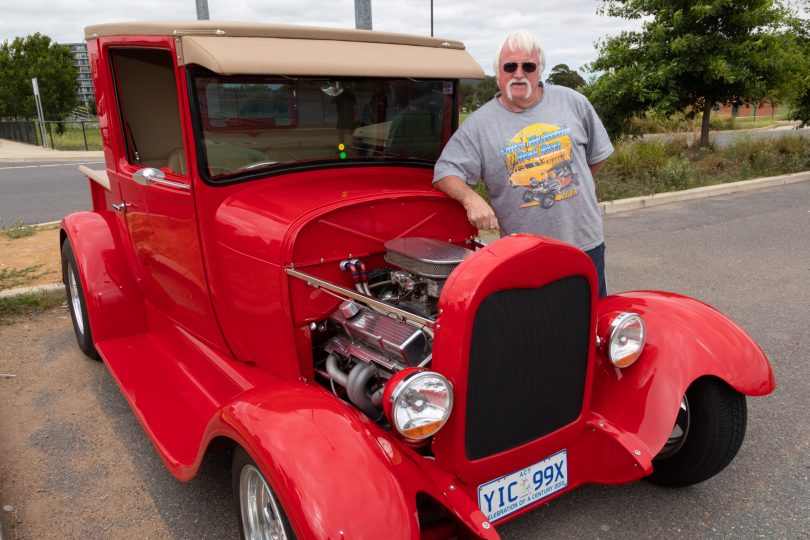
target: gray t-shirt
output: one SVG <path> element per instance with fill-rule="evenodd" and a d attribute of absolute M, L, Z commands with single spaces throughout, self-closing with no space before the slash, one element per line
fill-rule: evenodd
<path fill-rule="evenodd" d="M 539 103 L 518 113 L 505 108 L 496 97 L 476 111 L 464 122 L 445 147 L 434 168 L 434 182 L 451 175 L 460 177 L 473 187 L 483 179 L 499 223 L 501 236 L 522 232 L 545 235 L 567 242 L 583 250 L 591 249 L 604 242 L 603 226 L 595 192 L 595 185 L 588 165 L 604 160 L 613 152 L 613 147 L 603 126 L 594 109 L 584 96 L 565 86 L 543 86 L 544 95 Z"/>

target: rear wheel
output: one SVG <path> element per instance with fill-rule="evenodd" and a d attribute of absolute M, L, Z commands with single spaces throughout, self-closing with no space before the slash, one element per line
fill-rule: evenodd
<path fill-rule="evenodd" d="M 83 288 L 79 276 L 75 256 L 70 241 L 66 239 L 62 244 L 61 255 L 63 281 L 65 285 L 67 302 L 69 307 L 75 335 L 79 346 L 83 353 L 94 359 L 99 359 L 99 355 L 94 346 Z"/>
<path fill-rule="evenodd" d="M 540 203 L 542 208 L 546 209 L 551 208 L 554 204 L 555 200 L 555 196 L 552 194 L 548 194 L 544 195 Z"/>
<path fill-rule="evenodd" d="M 687 486 L 704 481 L 723 470 L 737 454 L 744 438 L 747 420 L 746 397 L 722 381 L 712 378 L 702 378 L 691 385 L 682 401 L 674 428 L 667 442 L 653 462 L 654 470 L 647 480 L 660 485 L 674 487 Z"/>
<path fill-rule="evenodd" d="M 232 480 L 234 495 L 236 499 L 241 538 L 248 540 L 287 540 L 296 538 L 288 519 L 278 499 L 262 473 L 256 464 L 245 450 L 238 447 L 234 453 L 232 471 Z"/>

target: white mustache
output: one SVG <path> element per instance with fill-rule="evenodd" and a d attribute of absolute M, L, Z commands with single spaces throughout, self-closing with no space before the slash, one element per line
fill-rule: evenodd
<path fill-rule="evenodd" d="M 523 78 L 519 79 L 510 79 L 507 85 L 506 92 L 509 99 L 512 100 L 513 98 L 511 88 L 513 84 L 525 84 L 527 88 L 527 93 L 524 99 L 529 99 L 532 95 L 533 90 L 532 86 L 527 78 Z"/>

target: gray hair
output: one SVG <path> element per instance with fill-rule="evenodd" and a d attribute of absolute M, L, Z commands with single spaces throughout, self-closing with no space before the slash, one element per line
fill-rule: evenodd
<path fill-rule="evenodd" d="M 538 55 L 538 69 L 541 74 L 544 70 L 545 66 L 545 54 L 534 35 L 526 31 L 521 30 L 510 33 L 507 37 L 501 44 L 496 53 L 493 63 L 494 71 L 497 76 L 500 72 L 500 57 L 503 50 L 507 45 L 511 50 L 523 52 L 529 54 L 536 50 Z"/>

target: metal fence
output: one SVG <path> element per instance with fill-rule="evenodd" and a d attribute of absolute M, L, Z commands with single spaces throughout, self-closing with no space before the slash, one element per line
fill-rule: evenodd
<path fill-rule="evenodd" d="M 0 138 L 36 145 L 59 150 L 102 150 L 98 121 L 76 120 L 74 121 L 44 121 L 44 142 L 39 121 L 0 121 Z"/>
<path fill-rule="evenodd" d="M 5 121 L 0 123 L 0 138 L 10 140 L 31 144 L 40 145 L 37 130 L 36 123 L 32 121 Z"/>

